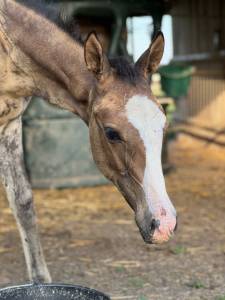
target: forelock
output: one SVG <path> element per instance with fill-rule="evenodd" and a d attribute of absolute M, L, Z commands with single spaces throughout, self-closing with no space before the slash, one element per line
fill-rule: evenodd
<path fill-rule="evenodd" d="M 134 64 L 129 62 L 126 58 L 122 57 L 117 57 L 119 58 L 110 58 L 109 61 L 110 65 L 114 70 L 118 78 L 133 85 L 135 85 L 137 84 L 139 79 L 140 79 L 140 75 L 134 65 Z"/>

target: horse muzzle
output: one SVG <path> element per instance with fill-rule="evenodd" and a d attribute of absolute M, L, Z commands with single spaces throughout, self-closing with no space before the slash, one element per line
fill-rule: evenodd
<path fill-rule="evenodd" d="M 136 216 L 136 222 L 142 236 L 145 242 L 151 244 L 160 244 L 168 241 L 171 237 L 175 231 L 177 227 L 177 220 L 176 215 L 170 214 L 167 212 L 164 213 L 164 215 L 154 214 L 153 216 L 151 213 L 147 212 L 148 213 L 144 213 L 144 217 L 140 218 L 140 217 L 137 213 Z"/>

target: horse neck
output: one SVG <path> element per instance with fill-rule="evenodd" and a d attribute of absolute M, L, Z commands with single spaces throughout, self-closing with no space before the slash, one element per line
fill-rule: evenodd
<path fill-rule="evenodd" d="M 40 85 L 40 90 L 49 97 L 55 97 L 55 90 L 63 90 L 63 94 L 67 94 L 68 98 L 74 98 L 71 102 L 77 102 L 84 112 L 85 111 L 89 93 L 93 84 L 93 77 L 88 71 L 84 60 L 83 47 L 77 42 L 51 22 L 28 8 L 11 0 L 0 1 L 0 20 L 4 30 L 13 45 L 26 55 L 33 63 L 39 67 L 39 72 L 30 74 Z M 33 68 L 24 67 L 33 72 Z M 74 110 L 78 110 L 74 105 Z M 49 84 L 50 80 L 52 84 Z"/>

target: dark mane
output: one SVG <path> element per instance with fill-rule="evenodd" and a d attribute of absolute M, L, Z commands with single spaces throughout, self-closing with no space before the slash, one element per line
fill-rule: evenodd
<path fill-rule="evenodd" d="M 83 43 L 80 32 L 79 27 L 77 23 L 74 19 L 69 19 L 62 15 L 62 13 L 59 8 L 58 8 L 54 5 L 52 1 L 36 0 L 17 0 L 17 2 L 31 9 L 40 15 L 44 16 L 46 18 L 55 24 L 62 30 L 69 34 L 73 39 L 80 43 Z"/>
<path fill-rule="evenodd" d="M 73 39 L 83 45 L 83 41 L 81 37 L 79 26 L 74 18 L 69 19 L 65 16 L 62 15 L 62 13 L 52 0 L 17 0 L 17 2 L 31 9 L 37 13 L 43 16 L 55 24 L 61 29 L 70 35 Z M 122 57 L 116 58 L 110 58 L 109 60 L 111 67 L 115 70 L 118 77 L 122 80 L 129 83 L 135 85 L 140 77 L 139 74 L 132 63 L 129 62 L 126 58 Z"/>
<path fill-rule="evenodd" d="M 115 70 L 118 77 L 122 80 L 130 83 L 134 85 L 135 85 L 140 77 L 139 73 L 138 72 L 135 68 L 134 64 L 129 62 L 126 58 L 122 57 L 117 57 L 119 58 L 110 58 L 109 60 L 111 67 Z"/>

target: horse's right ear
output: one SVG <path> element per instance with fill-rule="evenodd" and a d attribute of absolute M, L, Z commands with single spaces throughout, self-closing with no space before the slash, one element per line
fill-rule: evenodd
<path fill-rule="evenodd" d="M 107 58 L 103 51 L 102 47 L 95 33 L 93 32 L 91 33 L 90 33 L 84 45 L 84 56 L 85 60 L 88 70 L 92 72 L 98 80 L 99 80 L 103 79 L 110 69 L 110 66 Z"/>

